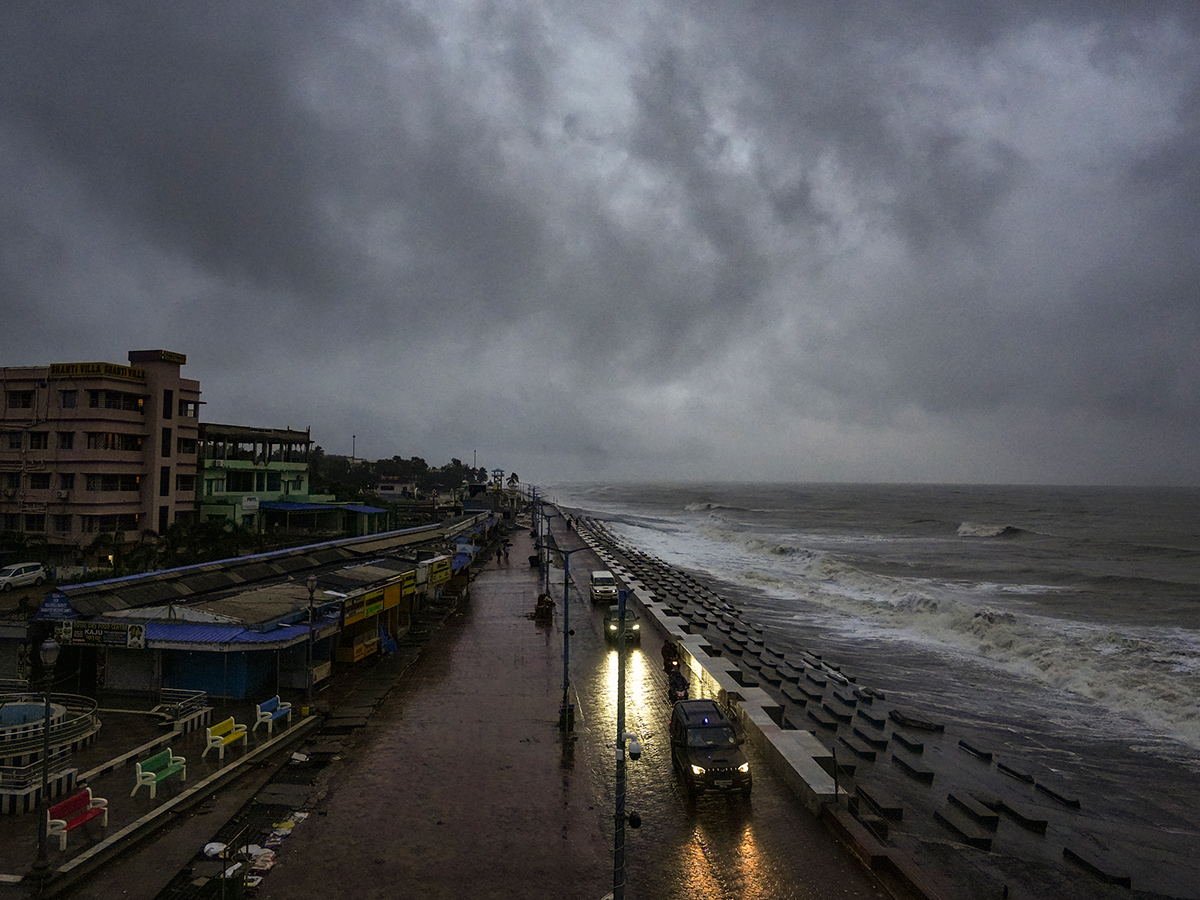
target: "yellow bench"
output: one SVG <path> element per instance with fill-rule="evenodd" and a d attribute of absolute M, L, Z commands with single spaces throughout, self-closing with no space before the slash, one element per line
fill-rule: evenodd
<path fill-rule="evenodd" d="M 245 741 L 247 737 L 247 726 L 243 724 L 237 724 L 232 717 L 206 729 L 207 743 L 202 758 L 212 749 L 218 749 L 219 759 L 223 760 L 226 746 L 240 740 Z"/>

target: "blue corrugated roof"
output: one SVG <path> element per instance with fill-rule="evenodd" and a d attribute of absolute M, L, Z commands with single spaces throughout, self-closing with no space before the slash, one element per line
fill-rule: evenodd
<path fill-rule="evenodd" d="M 259 508 L 283 511 L 320 511 L 339 508 L 327 504 L 298 502 L 294 501 L 260 501 Z"/>
<path fill-rule="evenodd" d="M 251 631 L 239 625 L 190 624 L 183 625 L 151 622 L 146 624 L 146 637 L 148 641 L 166 641 L 178 643 L 212 644 L 243 643 L 251 644 L 274 643 L 304 636 L 307 632 L 303 625 L 275 629 L 265 632 Z"/>
<path fill-rule="evenodd" d="M 386 510 L 369 506 L 361 505 L 347 505 L 345 508 L 351 511 L 362 513 L 381 513 L 386 512 Z"/>

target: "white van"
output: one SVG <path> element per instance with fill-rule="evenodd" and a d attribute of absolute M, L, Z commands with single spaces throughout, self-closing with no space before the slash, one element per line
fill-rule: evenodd
<path fill-rule="evenodd" d="M 610 605 L 618 602 L 618 587 L 616 579 L 611 572 L 604 570 L 591 571 L 590 582 L 590 594 L 593 604 L 602 604 Z"/>

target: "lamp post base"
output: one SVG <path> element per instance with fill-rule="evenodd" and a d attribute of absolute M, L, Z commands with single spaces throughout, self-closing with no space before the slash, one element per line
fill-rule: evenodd
<path fill-rule="evenodd" d="M 575 711 L 575 704 L 564 704 L 560 706 L 559 721 L 559 730 L 569 734 L 574 731 Z"/>

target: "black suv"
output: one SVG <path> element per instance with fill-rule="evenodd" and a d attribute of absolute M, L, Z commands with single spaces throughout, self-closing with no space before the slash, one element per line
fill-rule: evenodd
<path fill-rule="evenodd" d="M 752 791 L 752 777 L 748 763 L 740 748 L 743 741 L 738 735 L 733 723 L 712 699 L 679 701 L 673 706 L 670 728 L 672 763 L 687 787 L 689 795 L 694 796 L 705 791 L 739 791 L 747 797 Z"/>

